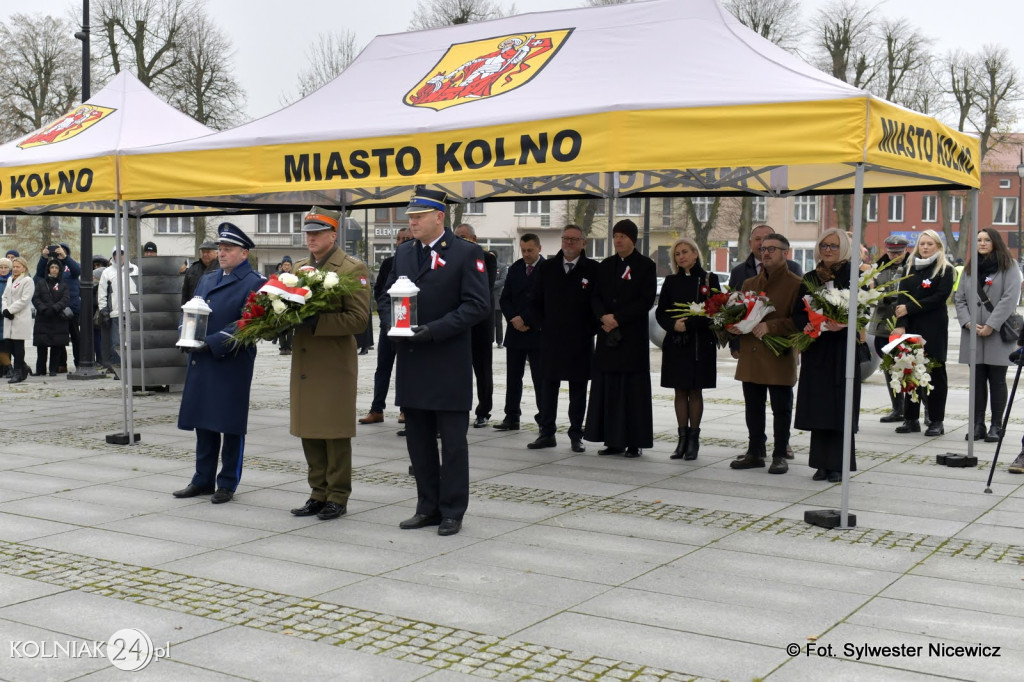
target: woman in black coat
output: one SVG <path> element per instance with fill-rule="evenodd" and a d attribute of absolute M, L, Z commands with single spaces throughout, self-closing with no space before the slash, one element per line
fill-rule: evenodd
<path fill-rule="evenodd" d="M 939 364 L 929 371 L 933 389 L 926 395 L 919 389 L 920 400 L 927 400 L 929 420 L 925 436 L 938 436 L 944 433 L 943 423 L 948 386 L 945 366 L 948 341 L 948 314 L 946 302 L 952 291 L 955 275 L 945 256 L 943 243 L 935 230 L 925 230 L 920 235 L 916 246 L 908 257 L 904 272 L 905 278 L 900 282 L 899 291 L 908 295 L 901 297 L 895 311 L 898 326 L 892 332 L 897 335 L 907 333 L 919 335 L 925 339 L 924 355 Z M 907 401 L 904 415 L 906 420 L 896 429 L 897 433 L 920 432 L 920 402 Z"/>
<path fill-rule="evenodd" d="M 52 258 L 47 264 L 46 277 L 37 279 L 33 299 L 33 305 L 36 310 L 33 332 L 33 342 L 37 349 L 36 375 L 46 374 L 47 356 L 50 350 L 49 375 L 56 376 L 60 361 L 60 350 L 66 347 L 70 339 L 68 322 L 69 316 L 65 316 L 65 309 L 69 310 L 70 298 L 69 290 L 63 280 L 61 262 Z"/>
<path fill-rule="evenodd" d="M 847 346 L 847 324 L 829 322 L 814 342 L 802 353 L 793 427 L 810 432 L 809 465 L 816 470 L 811 479 L 818 481 L 827 480 L 834 483 L 841 481 L 844 426 Z M 805 274 L 793 310 L 793 322 L 800 331 L 813 332 L 803 297 L 813 289 L 849 289 L 851 285 L 851 243 L 846 231 L 833 228 L 823 233 L 816 244 L 814 254 L 818 267 Z M 856 430 L 861 390 L 859 374 L 855 370 L 852 430 Z M 850 470 L 855 472 L 854 438 L 851 432 Z"/>
<path fill-rule="evenodd" d="M 720 289 L 719 277 L 702 269 L 698 246 L 693 239 L 682 237 L 671 246 L 673 273 L 665 279 L 660 293 L 656 314 L 658 324 L 667 331 L 662 347 L 661 387 L 674 388 L 674 402 L 679 440 L 671 459 L 695 460 L 698 456 L 700 428 L 703 411 L 702 389 L 716 387 L 716 364 L 717 348 L 715 336 L 711 330 L 709 318 L 698 316 L 675 318 L 669 310 L 672 306 L 703 302 L 715 291 Z"/>

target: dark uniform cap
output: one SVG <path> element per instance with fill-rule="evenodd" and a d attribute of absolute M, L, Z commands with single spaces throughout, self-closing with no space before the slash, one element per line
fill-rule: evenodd
<path fill-rule="evenodd" d="M 216 250 L 217 246 L 215 242 L 207 240 L 202 243 L 199 247 L 200 250 Z"/>
<path fill-rule="evenodd" d="M 143 251 L 145 253 L 157 253 L 157 245 L 153 242 L 147 242 L 144 244 Z"/>
<path fill-rule="evenodd" d="M 301 232 L 311 232 L 329 230 L 337 232 L 341 217 L 340 212 L 315 206 L 313 206 L 304 218 L 304 225 Z"/>
<path fill-rule="evenodd" d="M 417 187 L 412 198 L 405 211 L 406 214 L 415 213 L 422 213 L 436 211 L 446 211 L 446 206 L 447 196 L 444 191 L 427 189 L 422 187 Z"/>
<path fill-rule="evenodd" d="M 884 242 L 886 249 L 895 251 L 904 249 L 909 245 L 909 241 L 906 237 L 896 234 L 892 234 L 885 239 Z"/>
<path fill-rule="evenodd" d="M 218 238 L 216 242 L 218 245 L 225 244 L 239 246 L 245 249 L 252 249 L 256 246 L 253 241 L 237 226 L 228 222 L 224 222 L 219 225 L 218 230 Z"/>

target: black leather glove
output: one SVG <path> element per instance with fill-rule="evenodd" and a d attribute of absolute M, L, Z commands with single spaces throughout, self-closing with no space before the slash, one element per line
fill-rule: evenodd
<path fill-rule="evenodd" d="M 426 325 L 420 325 L 413 330 L 414 334 L 410 337 L 408 337 L 408 342 L 416 344 L 424 344 L 432 342 L 433 338 L 432 332 L 430 330 Z"/>
<path fill-rule="evenodd" d="M 315 331 L 318 323 L 319 314 L 315 314 L 302 320 L 299 326 L 309 329 L 311 331 Z"/>
<path fill-rule="evenodd" d="M 1024 349 L 1019 347 L 1010 354 L 1009 357 L 1010 362 L 1014 364 L 1022 364 L 1021 361 L 1022 352 Z"/>
<path fill-rule="evenodd" d="M 13 320 L 15 316 L 8 309 L 4 309 L 2 314 L 4 318 L 8 319 Z"/>
<path fill-rule="evenodd" d="M 208 345 L 203 341 L 200 346 L 196 347 L 184 347 L 186 346 L 179 347 L 182 353 L 186 354 L 199 353 L 210 353 L 210 349 Z"/>

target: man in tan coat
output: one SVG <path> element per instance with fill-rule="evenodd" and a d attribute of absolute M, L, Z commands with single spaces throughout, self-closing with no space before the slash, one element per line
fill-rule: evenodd
<path fill-rule="evenodd" d="M 742 382 L 749 442 L 748 450 L 745 456 L 730 463 L 732 469 L 764 468 L 766 453 L 766 402 L 770 395 L 773 418 L 774 448 L 769 473 L 782 474 L 788 471 L 785 455 L 788 448 L 793 404 L 793 388 L 797 379 L 796 353 L 791 351 L 777 357 L 761 340 L 764 335 L 787 336 L 798 331 L 791 317 L 802 279 L 788 270 L 786 256 L 791 246 L 785 236 L 773 233 L 763 238 L 759 256 L 764 267 L 761 273 L 744 281 L 741 288 L 745 291 L 765 292 L 775 309 L 749 333 L 741 336 L 739 354 L 735 378 Z"/>
<path fill-rule="evenodd" d="M 295 330 L 290 381 L 290 434 L 300 437 L 308 468 L 308 477 L 311 493 L 305 505 L 290 512 L 298 517 L 316 515 L 321 520 L 335 519 L 344 514 L 351 489 L 351 438 L 356 435 L 357 344 L 354 335 L 366 329 L 370 307 L 370 291 L 368 271 L 364 263 L 344 253 L 336 244 L 340 212 L 314 207 L 305 215 L 303 231 L 311 257 L 295 262 L 296 271 L 307 265 L 353 277 L 362 283 L 363 288 L 345 298 L 337 311 L 308 318 Z"/>

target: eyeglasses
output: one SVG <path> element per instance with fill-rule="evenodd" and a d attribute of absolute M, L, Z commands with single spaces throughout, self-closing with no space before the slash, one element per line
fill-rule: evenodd
<path fill-rule="evenodd" d="M 565 237 L 561 238 L 563 242 L 573 243 L 582 242 L 584 238 Z"/>
<path fill-rule="evenodd" d="M 819 245 L 819 249 L 823 251 L 837 251 L 841 248 L 839 244 L 823 243 Z"/>
<path fill-rule="evenodd" d="M 765 253 L 772 254 L 778 251 L 785 251 L 782 247 L 771 246 L 763 247 L 758 248 L 759 253 Z"/>

